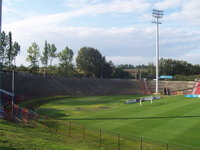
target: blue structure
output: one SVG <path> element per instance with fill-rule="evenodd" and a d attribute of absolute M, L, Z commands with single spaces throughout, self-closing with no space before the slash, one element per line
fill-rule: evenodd
<path fill-rule="evenodd" d="M 168 76 L 170 75 L 166 76 L 161 76 L 158 78 L 163 79 L 172 79 L 174 77 L 172 76 Z"/>
<path fill-rule="evenodd" d="M 188 97 L 195 98 L 200 98 L 200 95 L 184 95 L 184 97 Z"/>
<path fill-rule="evenodd" d="M 0 89 L 0 119 L 4 118 L 4 112 L 5 106 L 9 105 L 10 104 L 12 108 L 12 113 L 13 111 L 13 105 L 15 101 L 15 95 L 14 94 L 9 92 L 2 89 Z M 9 98 L 10 99 L 7 98 L 8 96 Z"/>
<path fill-rule="evenodd" d="M 4 118 L 4 111 L 3 107 L 2 100 L 0 100 L 0 119 Z"/>

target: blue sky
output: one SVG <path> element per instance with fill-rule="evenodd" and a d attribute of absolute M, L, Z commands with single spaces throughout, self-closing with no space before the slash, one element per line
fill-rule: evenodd
<path fill-rule="evenodd" d="M 102 54 L 106 56 L 107 60 L 111 60 L 116 64 L 131 64 L 135 65 L 144 64 L 155 61 L 155 24 L 151 23 L 152 19 L 151 14 L 153 8 L 165 10 L 164 18 L 162 20 L 163 24 L 160 27 L 160 57 L 184 60 L 194 64 L 200 64 L 200 11 L 198 7 L 200 6 L 200 0 L 3 0 L 3 12 L 2 29 L 8 33 L 10 30 L 13 34 L 13 40 L 18 41 L 21 46 L 21 52 L 17 59 L 17 65 L 30 65 L 26 62 L 27 52 L 27 48 L 35 41 L 39 46 L 41 52 L 43 49 L 45 40 L 56 45 L 58 49 L 58 52 L 63 50 L 67 46 L 73 50 L 76 56 L 79 49 L 84 46 L 93 47 L 99 50 Z"/>

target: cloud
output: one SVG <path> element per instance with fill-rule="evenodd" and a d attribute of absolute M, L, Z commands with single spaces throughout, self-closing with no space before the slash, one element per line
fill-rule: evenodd
<path fill-rule="evenodd" d="M 104 0 L 67 0 L 67 8 L 65 12 L 43 15 L 36 14 L 32 17 L 27 18 L 16 21 L 12 21 L 9 23 L 3 24 L 3 30 L 7 31 L 12 31 L 13 35 L 13 39 L 19 42 L 22 48 L 22 51 L 17 62 L 21 63 L 25 62 L 27 48 L 35 41 L 39 46 L 42 52 L 44 45 L 44 41 L 46 40 L 50 43 L 55 43 L 60 52 L 63 48 L 67 46 L 75 51 L 75 55 L 81 47 L 86 46 L 94 47 L 101 51 L 101 53 L 116 64 L 125 63 L 130 63 L 136 65 L 151 62 L 155 55 L 155 27 L 147 18 L 151 18 L 151 14 L 147 14 L 152 4 L 144 0 L 141 1 L 137 0 L 114 0 L 110 1 Z M 187 0 L 165 0 L 156 4 L 154 6 L 166 9 L 165 23 L 160 28 L 160 57 L 184 58 L 193 62 L 198 62 L 196 58 L 193 54 L 197 54 L 193 51 L 199 50 L 200 32 L 194 28 L 185 25 L 191 23 L 198 28 L 200 15 L 198 7 L 200 5 L 200 1 L 192 0 L 188 2 Z M 109 16 L 108 18 L 113 19 L 113 15 L 117 16 L 121 14 L 119 18 L 114 18 L 123 20 L 122 16 L 128 20 L 134 19 L 133 25 L 116 26 L 109 20 L 103 20 L 103 18 Z M 82 17 L 87 20 L 95 18 L 102 19 L 105 23 L 109 22 L 111 26 L 101 27 L 100 25 L 92 26 L 84 20 L 84 27 L 79 19 Z M 173 21 L 177 26 L 169 26 L 169 21 Z M 15 13 L 10 6 L 8 11 Z M 141 14 L 141 20 L 137 19 Z M 180 22 L 184 22 L 184 24 L 180 26 Z M 76 24 L 70 23 L 72 22 L 76 22 Z M 14 1 L 10 1 L 11 4 Z"/>
<path fill-rule="evenodd" d="M 101 0 L 65 0 L 66 2 L 65 1 L 65 6 L 71 8 L 84 7 L 88 5 L 91 5 L 96 4 L 101 2 Z"/>
<path fill-rule="evenodd" d="M 90 14 L 94 15 L 101 14 L 117 12 L 139 12 L 137 11 L 142 12 L 149 8 L 151 4 L 136 0 L 115 0 L 109 1 L 91 0 L 67 0 L 66 5 L 68 7 L 74 8 L 76 9 L 74 10 L 81 9 L 86 12 L 90 12 Z"/>
<path fill-rule="evenodd" d="M 191 51 L 197 50 L 199 46 L 200 36 L 200 32 L 192 32 L 186 29 L 184 30 L 185 29 L 167 28 L 163 28 L 165 29 L 161 29 L 160 38 L 161 56 L 173 57 L 177 57 Z"/>
<path fill-rule="evenodd" d="M 67 20 L 79 17 L 87 16 L 94 16 L 103 14 L 114 13 L 122 13 L 137 12 L 141 12 L 148 8 L 150 4 L 134 0 L 115 0 L 111 2 L 97 3 L 96 5 L 96 1 L 89 2 L 90 1 L 85 0 L 81 1 L 82 0 L 78 0 L 80 1 L 79 6 L 83 3 L 87 5 L 83 5 L 84 7 L 60 13 L 53 14 L 47 15 L 35 15 L 34 17 L 30 17 L 30 15 L 25 19 L 10 23 L 11 24 L 5 24 L 11 26 L 16 25 L 16 28 L 22 25 L 23 23 L 23 26 L 27 26 L 31 29 L 34 29 L 35 27 L 52 25 L 53 24 L 60 24 L 66 21 Z M 4 7 L 5 11 L 9 11 L 13 13 L 17 12 L 13 9 L 9 9 L 6 7 Z M 93 2 L 95 4 L 90 4 Z M 71 2 L 72 4 L 75 2 Z M 20 14 L 19 11 L 18 14 Z M 29 14 L 28 11 L 27 14 Z"/>
<path fill-rule="evenodd" d="M 150 57 L 146 56 L 145 57 L 139 56 L 109 56 L 111 57 L 106 57 L 107 60 L 111 60 L 115 65 L 126 64 L 142 65 L 143 64 L 148 65 L 148 63 L 153 62 L 154 62 L 154 57 Z"/>
<path fill-rule="evenodd" d="M 165 20 L 170 21 L 174 21 L 179 24 L 181 25 L 182 24 L 190 26 L 199 26 L 200 24 L 200 12 L 199 8 L 200 4 L 200 1 L 196 0 L 164 0 L 164 1 L 157 3 L 155 3 L 155 7 L 159 9 L 163 9 L 166 13 L 166 16 L 164 16 Z"/>
<path fill-rule="evenodd" d="M 199 46 L 198 50 L 189 52 L 182 55 L 176 58 L 179 60 L 185 60 L 193 64 L 199 64 L 200 56 L 200 48 Z"/>
<path fill-rule="evenodd" d="M 50 43 L 54 43 L 57 47 L 59 51 L 63 50 L 67 46 L 74 50 L 75 55 L 81 47 L 86 46 L 97 48 L 104 55 L 113 59 L 115 63 L 122 62 L 126 63 L 130 62 L 137 63 L 142 63 L 146 64 L 148 59 L 155 56 L 155 26 L 143 28 L 145 29 L 132 27 L 108 28 L 107 29 L 86 27 L 71 27 L 59 25 L 51 23 L 51 25 L 47 25 L 45 20 L 43 20 L 39 23 L 34 24 L 34 20 L 18 22 L 6 25 L 8 32 L 9 28 L 13 33 L 13 39 L 19 42 L 22 47 L 22 51 L 21 55 L 26 56 L 26 51 L 33 41 L 37 42 L 42 52 L 44 45 L 44 41 L 46 40 Z M 187 53 L 187 52 L 192 51 L 198 49 L 200 38 L 200 33 L 194 32 L 188 32 L 187 30 L 167 28 L 162 28 L 160 34 L 160 57 L 171 57 L 176 58 Z M 121 56 L 121 59 L 118 57 Z"/>
<path fill-rule="evenodd" d="M 154 5 L 155 8 L 163 10 L 175 8 L 180 7 L 182 4 L 183 6 L 183 3 L 187 0 L 164 0 L 164 1 L 156 3 Z"/>

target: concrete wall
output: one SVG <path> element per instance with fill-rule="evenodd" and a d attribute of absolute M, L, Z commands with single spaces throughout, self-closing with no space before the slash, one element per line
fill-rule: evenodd
<path fill-rule="evenodd" d="M 163 90 L 163 88 L 169 88 L 171 92 L 172 91 L 182 90 L 186 89 L 193 88 L 193 87 L 195 83 L 194 81 L 159 81 L 159 92 L 162 92 Z M 154 81 L 147 81 L 147 83 L 149 87 L 151 92 L 153 93 L 155 92 L 156 82 Z"/>

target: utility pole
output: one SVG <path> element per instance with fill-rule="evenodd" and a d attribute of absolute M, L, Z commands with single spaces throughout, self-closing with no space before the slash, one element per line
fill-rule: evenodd
<path fill-rule="evenodd" d="M 2 0 L 0 0 L 0 52 L 2 47 L 2 43 L 1 40 L 2 42 L 1 38 L 1 34 L 2 30 L 1 32 L 2 24 Z M 2 72 L 2 63 L 0 58 L 0 89 L 2 88 L 1 84 L 2 85 L 1 75 L 2 76 L 1 74 Z M 3 94 L 0 93 L 0 107 L 2 107 L 2 96 L 1 95 Z M 3 112 L 4 111 L 0 110 L 0 118 L 3 118 Z"/>
<path fill-rule="evenodd" d="M 161 20 L 159 19 L 163 18 L 164 12 L 165 11 L 161 10 L 153 9 L 152 14 L 153 19 L 152 23 L 155 23 L 156 25 L 156 94 L 160 93 L 159 92 L 159 24 L 162 24 Z"/>
<path fill-rule="evenodd" d="M 0 52 L 2 48 L 1 34 L 2 30 L 2 0 L 0 0 Z M 0 90 L 2 87 L 2 79 L 1 81 L 2 75 L 2 63 L 0 59 Z M 0 101 L 1 99 L 1 93 L 0 95 Z"/>

